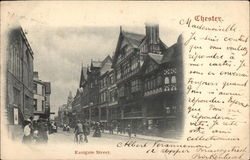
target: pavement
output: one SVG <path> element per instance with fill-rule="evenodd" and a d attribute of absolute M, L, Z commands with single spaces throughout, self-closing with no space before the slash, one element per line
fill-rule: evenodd
<path fill-rule="evenodd" d="M 105 130 L 101 137 L 93 137 L 93 130 L 88 137 L 89 142 L 96 142 L 100 143 L 101 140 L 101 142 L 110 143 L 108 142 L 112 143 L 115 141 L 120 142 L 118 141 L 125 140 L 134 140 L 143 142 L 150 141 L 164 141 L 170 143 L 174 143 L 178 141 L 178 139 L 174 139 L 158 137 L 154 136 L 149 136 L 138 134 L 137 133 L 136 138 L 133 133 L 130 139 L 128 135 L 129 134 L 117 134 L 117 132 L 114 132 L 114 134 L 110 134 L 109 131 L 107 131 Z M 57 133 L 50 134 L 49 137 L 49 143 L 59 143 L 63 142 L 68 143 L 68 142 L 72 143 L 73 142 L 74 144 L 74 136 L 73 129 L 72 129 L 69 131 L 63 131 L 61 130 L 63 129 L 59 128 Z"/>

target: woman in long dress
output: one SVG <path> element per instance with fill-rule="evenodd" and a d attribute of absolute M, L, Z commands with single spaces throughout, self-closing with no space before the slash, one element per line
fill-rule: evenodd
<path fill-rule="evenodd" d="M 27 119 L 26 124 L 24 128 L 24 134 L 22 142 L 25 144 L 27 144 L 31 142 L 31 122 L 32 121 L 28 120 Z"/>
<path fill-rule="evenodd" d="M 93 137 L 101 137 L 100 124 L 101 123 L 97 122 L 94 127 L 94 132 Z"/>

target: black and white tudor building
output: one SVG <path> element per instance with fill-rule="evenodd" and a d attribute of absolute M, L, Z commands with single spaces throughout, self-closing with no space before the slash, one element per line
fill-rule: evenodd
<path fill-rule="evenodd" d="M 146 24 L 146 33 L 145 35 L 123 31 L 120 27 L 120 32 L 115 52 L 112 58 L 108 56 L 101 62 L 92 61 L 90 66 L 87 70 L 87 79 L 81 72 L 80 91 L 76 96 L 77 100 L 76 106 L 78 106 L 77 113 L 78 117 L 74 119 L 101 121 L 107 125 L 112 122 L 125 128 L 129 124 L 140 133 L 162 136 L 180 133 L 183 125 L 183 79 L 182 36 L 177 37 L 177 42 L 173 45 L 169 47 L 162 42 L 159 35 L 159 25 L 151 24 Z M 74 106 L 72 106 L 73 110 L 74 113 Z"/>

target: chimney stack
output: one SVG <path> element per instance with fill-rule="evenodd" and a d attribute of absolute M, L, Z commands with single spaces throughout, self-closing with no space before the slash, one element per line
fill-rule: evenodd
<path fill-rule="evenodd" d="M 159 26 L 160 25 L 156 24 L 147 23 L 145 24 L 147 41 L 149 48 L 149 52 L 158 52 L 159 50 L 159 44 L 160 40 L 159 35 Z"/>

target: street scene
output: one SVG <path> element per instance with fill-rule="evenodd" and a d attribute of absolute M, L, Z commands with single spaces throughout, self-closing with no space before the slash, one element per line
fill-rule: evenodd
<path fill-rule="evenodd" d="M 130 32 L 131 28 L 122 26 L 101 28 L 82 27 L 84 28 L 46 29 L 50 34 L 44 34 L 45 30 L 26 27 L 25 29 L 20 25 L 9 30 L 7 48 L 6 106 L 5 111 L 6 125 L 9 138 L 24 144 L 49 144 L 66 142 L 78 144 L 85 143 L 107 143 L 121 140 L 134 139 L 139 141 L 162 140 L 170 141 L 180 139 L 183 132 L 183 81 L 182 34 L 176 34 L 172 44 L 168 45 L 160 38 L 160 26 L 156 23 L 145 23 L 144 31 L 142 27 L 136 28 L 140 33 Z M 99 47 L 93 47 L 96 42 L 107 40 L 107 45 L 103 44 Z M 85 45 L 79 44 L 83 38 Z M 67 49 L 71 47 L 70 54 Z"/>

